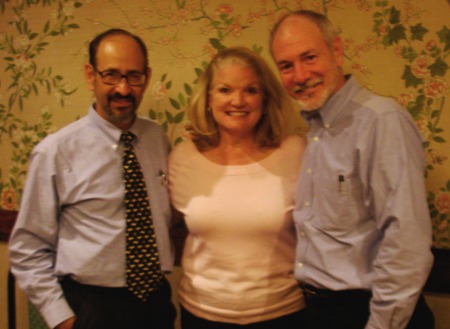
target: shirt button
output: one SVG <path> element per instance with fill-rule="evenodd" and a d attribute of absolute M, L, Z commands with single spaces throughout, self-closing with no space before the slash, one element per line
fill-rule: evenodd
<path fill-rule="evenodd" d="M 330 124 L 328 123 L 327 122 L 324 126 L 326 127 L 324 128 L 328 128 L 326 129 L 330 128 Z"/>
<path fill-rule="evenodd" d="M 310 206 L 310 202 L 309 201 L 305 201 L 304 204 L 306 206 Z"/>
<path fill-rule="evenodd" d="M 315 142 L 319 141 L 319 137 L 317 136 L 315 136 L 311 139 Z"/>
<path fill-rule="evenodd" d="M 305 232 L 304 231 L 300 231 L 300 236 L 303 237 L 305 236 Z"/>
<path fill-rule="evenodd" d="M 298 269 L 302 269 L 303 265 L 301 262 L 298 262 L 296 266 Z"/>
<path fill-rule="evenodd" d="M 307 171 L 308 174 L 311 174 L 312 173 L 312 169 L 310 168 L 308 168 Z"/>

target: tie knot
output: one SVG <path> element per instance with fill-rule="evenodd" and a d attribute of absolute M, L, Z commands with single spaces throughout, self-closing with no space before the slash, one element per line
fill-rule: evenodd
<path fill-rule="evenodd" d="M 304 118 L 305 119 L 309 122 L 313 120 L 317 120 L 321 118 L 321 114 L 320 114 L 319 110 L 315 110 L 311 111 L 302 111 L 301 113 Z"/>
<path fill-rule="evenodd" d="M 124 133 L 123 132 L 120 138 L 120 139 L 124 144 L 127 148 L 128 147 L 132 146 L 132 144 L 136 137 L 132 132 L 128 131 Z"/>

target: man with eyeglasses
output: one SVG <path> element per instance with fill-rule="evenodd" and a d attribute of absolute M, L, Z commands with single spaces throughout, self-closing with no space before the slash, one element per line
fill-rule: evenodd
<path fill-rule="evenodd" d="M 67 329 L 75 328 L 90 329 L 173 329 L 176 312 L 171 300 L 171 288 L 163 274 L 171 270 L 173 261 L 169 238 L 170 208 L 168 191 L 164 180 L 170 143 L 159 125 L 136 115 L 151 76 L 146 47 L 140 38 L 122 29 L 112 29 L 99 35 L 89 44 L 89 62 L 84 69 L 89 88 L 95 95 L 96 100 L 85 117 L 50 135 L 37 145 L 32 154 L 29 171 L 18 219 L 10 241 L 11 268 L 19 284 L 30 300 L 40 311 L 50 328 Z M 124 195 L 129 192 L 124 184 L 123 155 L 132 147 L 141 167 L 151 211 L 151 219 L 157 246 L 152 259 L 159 276 L 151 290 L 143 297 L 134 293 L 127 288 L 126 250 L 128 230 L 126 223 L 127 209 Z M 131 132 L 131 147 L 120 137 Z"/>

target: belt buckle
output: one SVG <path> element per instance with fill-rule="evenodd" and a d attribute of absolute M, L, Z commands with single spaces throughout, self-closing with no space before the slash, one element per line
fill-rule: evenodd
<path fill-rule="evenodd" d="M 317 292 L 311 289 L 308 285 L 303 284 L 299 286 L 302 288 L 301 289 L 308 295 L 312 295 L 312 296 L 317 294 Z"/>

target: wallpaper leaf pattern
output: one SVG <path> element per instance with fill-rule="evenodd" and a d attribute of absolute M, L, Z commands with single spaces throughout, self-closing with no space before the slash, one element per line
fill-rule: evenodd
<path fill-rule="evenodd" d="M 450 248 L 450 184 L 448 115 L 450 36 L 448 21 L 450 6 L 447 0 L 433 0 L 433 7 L 428 0 L 254 0 L 250 1 L 226 0 L 147 0 L 143 1 L 91 0 L 70 1 L 66 0 L 0 0 L 0 142 L 1 154 L 0 171 L 0 208 L 18 209 L 31 149 L 46 135 L 85 114 L 87 106 L 79 106 L 80 99 L 89 100 L 80 72 L 85 59 L 87 43 L 94 35 L 110 27 L 124 28 L 140 35 L 148 45 L 154 74 L 145 100 L 141 106 L 141 113 L 161 123 L 174 145 L 184 137 L 185 110 L 199 77 L 214 54 L 227 46 L 244 45 L 261 54 L 271 63 L 267 42 L 269 31 L 278 17 L 287 12 L 303 8 L 325 12 L 340 29 L 345 43 L 346 71 L 356 75 L 361 82 L 374 91 L 397 99 L 413 116 L 426 142 L 428 199 L 430 211 L 433 221 L 434 245 L 439 248 Z M 387 64 L 393 69 L 388 81 L 395 86 L 383 93 L 383 85 L 376 76 Z M 366 18 L 365 23 L 356 29 L 348 28 L 357 16 Z M 60 57 L 67 58 L 68 63 L 61 64 Z"/>

